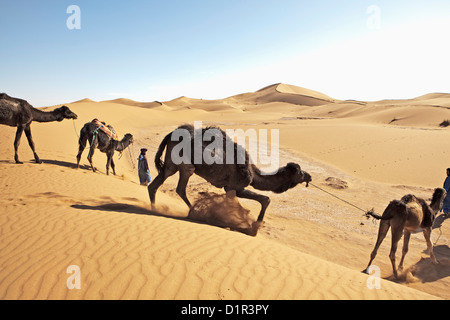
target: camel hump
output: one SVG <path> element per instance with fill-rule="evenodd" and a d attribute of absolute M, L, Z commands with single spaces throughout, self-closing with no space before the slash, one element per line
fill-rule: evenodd
<path fill-rule="evenodd" d="M 411 194 L 408 194 L 401 198 L 401 201 L 405 203 L 406 204 L 413 202 L 417 202 L 419 200 L 416 198 L 417 197 Z"/>
<path fill-rule="evenodd" d="M 400 200 L 394 200 L 389 204 L 387 208 L 383 214 L 383 219 L 389 220 L 393 218 L 393 217 L 397 215 L 400 216 L 405 216 L 406 218 L 407 212 L 407 205 L 404 201 Z"/>

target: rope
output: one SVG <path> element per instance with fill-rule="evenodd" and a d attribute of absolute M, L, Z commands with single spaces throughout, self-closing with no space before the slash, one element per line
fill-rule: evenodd
<path fill-rule="evenodd" d="M 73 120 L 73 124 L 74 130 L 76 134 L 77 138 L 78 136 L 78 141 L 76 142 L 80 142 L 80 137 L 77 130 L 75 123 L 75 121 L 76 120 L 72 119 Z M 83 147 L 84 150 L 86 148 L 86 144 L 84 144 Z"/>
<path fill-rule="evenodd" d="M 75 119 L 71 119 L 73 120 L 73 124 L 74 130 L 79 140 L 80 136 L 78 134 L 78 132 L 76 128 L 75 121 Z"/>
<path fill-rule="evenodd" d="M 311 183 L 308 183 L 312 186 L 337 199 L 359 210 L 365 213 L 366 215 L 367 211 L 343 199 L 321 188 Z"/>
<path fill-rule="evenodd" d="M 437 239 L 434 244 L 434 246 L 437 246 L 437 244 L 440 239 L 442 235 L 442 226 L 440 227 L 439 228 L 440 233 Z"/>
<path fill-rule="evenodd" d="M 128 149 L 131 163 L 132 163 L 133 169 L 134 170 L 136 169 L 134 156 L 134 152 L 131 150 L 134 149 L 134 140 L 132 144 L 131 143 L 131 148 L 129 145 Z"/>

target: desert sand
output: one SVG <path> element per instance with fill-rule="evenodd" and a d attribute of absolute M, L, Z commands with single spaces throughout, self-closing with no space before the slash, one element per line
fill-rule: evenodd
<path fill-rule="evenodd" d="M 178 174 L 170 178 L 157 192 L 157 210 L 151 210 L 147 189 L 139 184 L 136 166 L 140 148 L 147 147 L 152 178 L 157 175 L 152 160 L 163 137 L 181 124 L 197 121 L 230 129 L 279 129 L 280 166 L 294 161 L 312 175 L 314 184 L 366 210 L 373 208 L 380 215 L 389 202 L 411 193 L 429 200 L 435 187 L 442 187 L 446 168 L 450 166 L 449 129 L 439 125 L 450 118 L 450 95 L 435 93 L 407 100 L 388 100 L 373 102 L 336 100 L 322 93 L 284 84 L 276 84 L 257 91 L 214 101 L 183 97 L 167 102 L 138 102 L 127 99 L 97 102 L 87 99 L 65 104 L 78 115 L 78 120 L 65 120 L 59 123 L 32 123 L 32 132 L 42 164 L 37 165 L 24 137 L 19 150 L 23 165 L 14 164 L 13 144 L 15 128 L 0 125 L 0 177 L 2 192 L 0 199 L 0 299 L 255 299 L 342 299 L 357 300 L 450 299 L 450 223 L 438 215 L 432 236 L 439 265 L 432 265 L 422 233 L 412 235 L 404 270 L 399 280 L 394 279 L 389 258 L 390 233 L 382 245 L 374 262 L 381 270 L 380 288 L 370 289 L 367 285 L 369 276 L 360 272 L 366 267 L 377 236 L 378 222 L 366 219 L 363 212 L 311 186 L 300 185 L 284 194 L 262 193 L 271 197 L 264 224 L 256 237 L 202 223 L 187 220 L 188 208 L 175 192 Z M 99 172 L 92 173 L 84 151 L 80 169 L 75 169 L 79 130 L 95 117 L 113 126 L 121 137 L 132 132 L 136 142 L 121 155 L 115 154 L 117 176 L 105 175 L 106 156 L 97 150 L 93 161 Z M 187 189 L 189 198 L 194 201 L 201 191 L 224 193 L 197 176 L 193 176 Z M 77 265 L 81 272 L 79 289 L 69 289 L 67 267 Z M 255 219 L 260 207 L 256 201 L 239 200 Z M 401 244 L 396 254 L 399 261 Z"/>

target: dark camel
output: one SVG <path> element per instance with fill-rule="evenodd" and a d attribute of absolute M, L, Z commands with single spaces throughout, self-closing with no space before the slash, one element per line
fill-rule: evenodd
<path fill-rule="evenodd" d="M 212 152 L 222 153 L 223 159 L 226 159 L 226 147 L 228 142 L 234 144 L 234 160 L 231 164 L 227 161 L 222 164 L 215 163 L 207 164 L 202 159 L 201 164 L 196 164 L 194 152 L 191 152 L 190 158 L 186 158 L 181 164 L 175 164 L 172 158 L 172 151 L 180 142 L 172 140 L 172 135 L 179 130 L 185 130 L 190 136 L 191 150 L 195 150 L 194 135 L 194 126 L 185 124 L 169 134 L 163 139 L 155 158 L 155 164 L 159 173 L 148 188 L 151 203 L 154 207 L 156 192 L 166 179 L 179 171 L 179 180 L 176 192 L 191 209 L 192 206 L 186 195 L 186 187 L 190 178 L 194 173 L 203 178 L 217 188 L 224 188 L 226 192 L 235 190 L 237 197 L 255 200 L 261 204 L 261 210 L 259 214 L 257 224 L 261 225 L 267 208 L 270 202 L 270 198 L 245 189 L 250 185 L 255 189 L 277 193 L 282 193 L 304 182 L 308 185 L 312 177 L 297 164 L 290 163 L 278 170 L 274 175 L 264 175 L 255 165 L 250 164 L 248 152 L 228 137 L 225 132 L 218 128 L 197 129 L 202 131 L 197 133 L 203 136 L 206 130 L 214 129 L 217 135 L 214 139 L 223 139 L 223 150 L 216 150 Z M 202 142 L 202 155 L 208 152 L 207 143 Z M 160 160 L 165 149 L 165 161 Z M 240 162 L 236 160 L 240 157 Z"/>
<path fill-rule="evenodd" d="M 114 175 L 116 175 L 115 166 L 113 159 L 115 151 L 123 152 L 133 141 L 133 136 L 128 132 L 121 141 L 114 140 L 96 126 L 92 121 L 84 125 L 80 132 L 79 145 L 79 150 L 77 156 L 77 167 L 78 169 L 81 157 L 89 139 L 90 147 L 88 157 L 87 157 L 93 171 L 96 172 L 96 168 L 94 167 L 92 159 L 95 149 L 98 148 L 102 152 L 107 154 L 106 174 L 109 175 L 109 167 L 111 166 Z"/>
<path fill-rule="evenodd" d="M 446 191 L 439 187 L 434 192 L 430 206 L 422 199 L 418 198 L 413 195 L 406 195 L 400 200 L 395 200 L 391 202 L 385 210 L 382 216 L 376 215 L 371 211 L 367 214 L 381 221 L 377 241 L 368 265 L 364 272 L 368 270 L 376 256 L 377 252 L 389 229 L 392 228 L 392 243 L 390 257 L 395 278 L 398 278 L 398 275 L 395 262 L 395 256 L 398 244 L 404 232 L 404 240 L 402 256 L 399 266 L 399 270 L 403 269 L 404 258 L 408 251 L 408 246 L 411 233 L 422 230 L 429 250 L 431 261 L 436 264 L 438 263 L 433 252 L 433 246 L 431 240 L 432 225 L 438 212 L 441 210 L 443 201 L 446 196 Z"/>
<path fill-rule="evenodd" d="M 29 145 L 34 154 L 36 163 L 42 163 L 35 151 L 35 145 L 32 138 L 30 125 L 33 121 L 42 122 L 46 122 L 61 121 L 65 119 L 77 119 L 77 115 L 71 111 L 68 107 L 63 106 L 50 112 L 44 112 L 33 107 L 26 101 L 21 99 L 13 98 L 1 92 L 0 97 L 0 124 L 11 126 L 17 128 L 14 144 L 15 154 L 14 158 L 16 163 L 20 164 L 23 163 L 19 160 L 18 153 L 18 149 L 22 133 L 25 132 Z"/>

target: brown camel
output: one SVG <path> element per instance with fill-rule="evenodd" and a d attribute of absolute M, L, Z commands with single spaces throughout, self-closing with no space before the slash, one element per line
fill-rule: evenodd
<path fill-rule="evenodd" d="M 13 98 L 4 93 L 0 93 L 0 124 L 17 127 L 17 129 L 14 143 L 15 155 L 15 162 L 21 164 L 18 155 L 18 148 L 20 143 L 20 139 L 24 130 L 28 141 L 29 145 L 34 154 L 36 163 L 42 163 L 35 151 L 35 145 L 32 138 L 30 126 L 32 121 L 43 122 L 61 121 L 65 119 L 77 119 L 77 115 L 71 111 L 68 107 L 63 106 L 50 112 L 44 112 L 33 107 L 26 101 L 21 99 Z"/>
<path fill-rule="evenodd" d="M 165 180 L 179 171 L 179 180 L 176 191 L 190 208 L 193 208 L 186 195 L 186 187 L 190 178 L 194 173 L 203 178 L 217 188 L 224 188 L 226 192 L 235 190 L 237 197 L 255 200 L 261 204 L 261 210 L 259 214 L 257 224 L 261 225 L 267 208 L 270 202 L 270 198 L 245 189 L 246 187 L 251 186 L 255 189 L 277 193 L 282 193 L 304 182 L 308 185 L 312 177 L 297 164 L 291 163 L 270 175 L 263 174 L 255 165 L 250 163 L 249 155 L 245 149 L 233 141 L 221 129 L 212 127 L 194 130 L 193 125 L 184 125 L 167 135 L 163 140 L 155 157 L 155 164 L 159 174 L 148 187 L 151 204 L 154 206 L 157 189 L 163 184 Z M 221 164 L 216 162 L 208 164 L 203 160 L 196 165 L 195 156 L 196 142 L 194 137 L 203 136 L 208 132 L 215 131 L 214 139 L 223 139 L 223 150 L 210 150 L 205 142 L 201 141 L 201 154 L 221 154 L 224 160 L 229 145 L 234 146 L 234 159 L 231 164 L 227 161 Z M 184 160 L 176 165 L 172 153 L 176 151 L 180 142 L 176 141 L 178 134 L 183 131 L 188 133 L 193 152 L 189 155 L 183 154 Z M 160 160 L 165 149 L 165 161 Z"/>
<path fill-rule="evenodd" d="M 437 188 L 434 192 L 430 206 L 422 199 L 418 198 L 413 195 L 406 195 L 400 200 L 395 200 L 390 203 L 385 210 L 382 216 L 377 215 L 371 211 L 367 214 L 381 221 L 377 241 L 368 265 L 364 272 L 368 270 L 376 256 L 377 252 L 389 229 L 391 226 L 392 240 L 391 252 L 389 256 L 393 267 L 394 276 L 398 279 L 398 275 L 395 262 L 395 256 L 398 244 L 404 232 L 404 240 L 402 256 L 399 266 L 399 270 L 402 270 L 405 256 L 408 251 L 408 247 L 410 236 L 412 232 L 417 232 L 422 230 L 429 250 L 431 261 L 436 264 L 438 263 L 434 255 L 431 240 L 432 225 L 438 212 L 441 210 L 443 201 L 446 196 L 446 191 L 441 188 Z"/>

